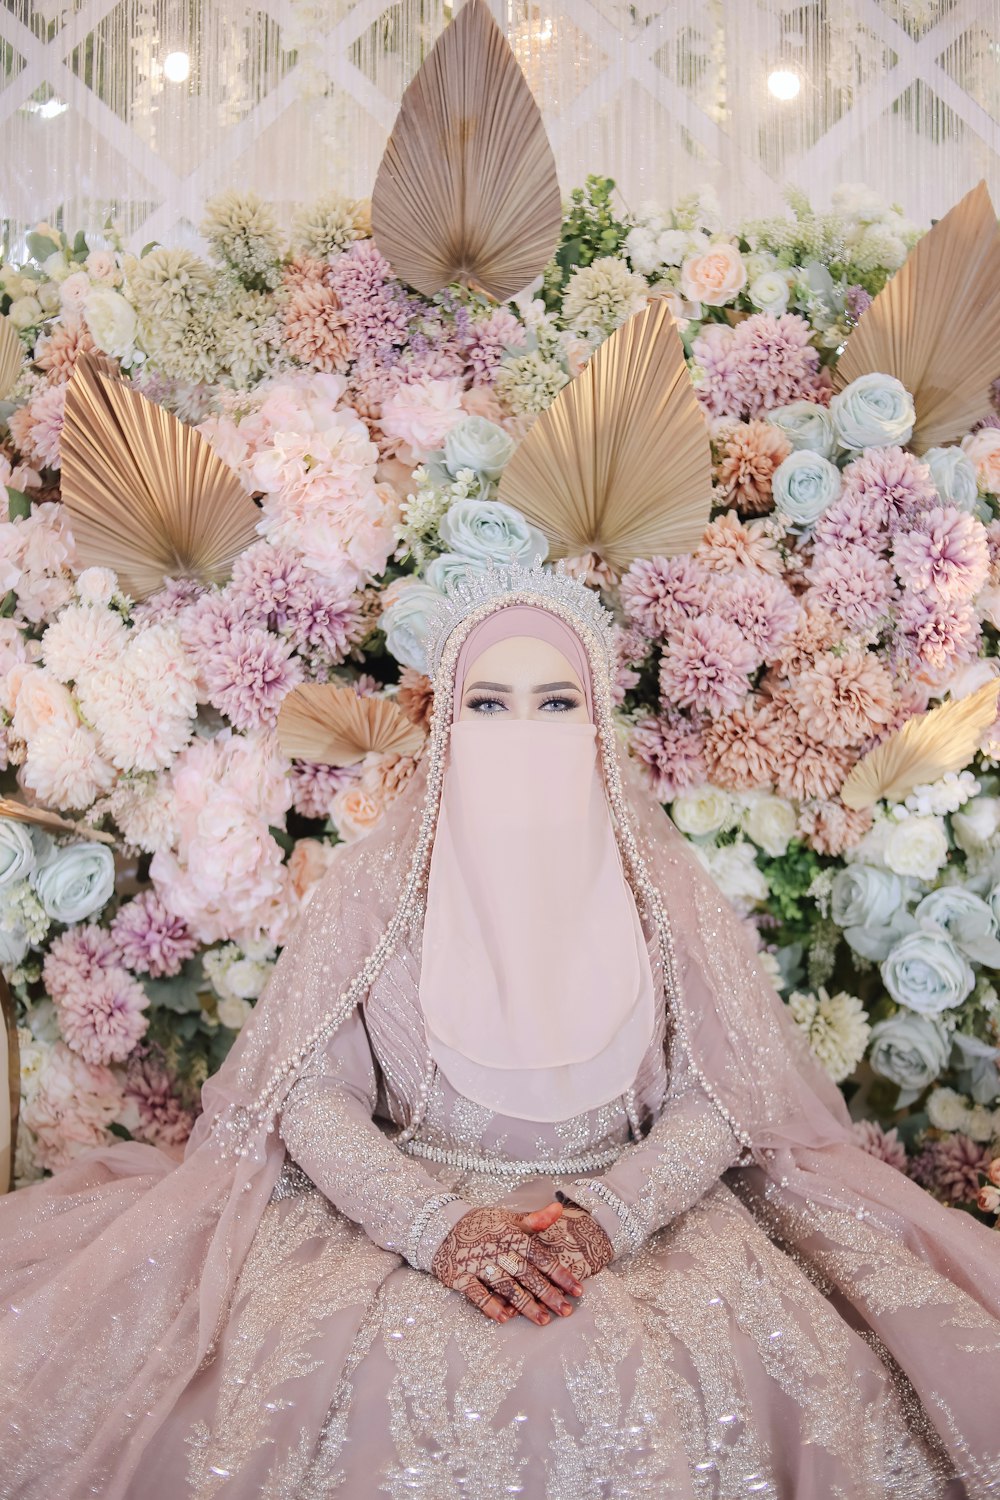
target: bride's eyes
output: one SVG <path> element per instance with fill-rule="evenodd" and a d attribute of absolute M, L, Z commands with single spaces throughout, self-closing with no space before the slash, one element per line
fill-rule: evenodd
<path fill-rule="evenodd" d="M 480 695 L 469 699 L 466 706 L 487 716 L 492 716 L 492 708 L 502 709 L 506 707 L 500 699 L 483 695 Z"/>
<path fill-rule="evenodd" d="M 506 711 L 506 704 L 502 699 L 485 695 L 478 695 L 469 699 L 466 706 L 484 716 L 495 716 L 495 711 Z M 550 712 L 562 712 L 571 711 L 579 706 L 579 698 L 567 695 L 553 695 L 542 700 L 540 707 Z"/>

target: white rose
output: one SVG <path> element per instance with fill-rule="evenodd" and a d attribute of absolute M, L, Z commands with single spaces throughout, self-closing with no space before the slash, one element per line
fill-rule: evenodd
<path fill-rule="evenodd" d="M 777 316 L 786 312 L 789 298 L 789 286 L 787 276 L 778 270 L 771 270 L 758 275 L 748 287 L 748 296 L 753 305 L 762 311 Z"/>
<path fill-rule="evenodd" d="M 845 448 L 854 450 L 907 443 L 911 437 L 915 420 L 915 410 L 912 396 L 897 378 L 881 373 L 871 373 L 859 377 L 831 399 L 830 411 L 839 439 Z"/>
<path fill-rule="evenodd" d="M 980 796 L 965 805 L 963 811 L 952 814 L 952 830 L 955 841 L 966 854 L 977 854 L 986 852 L 995 842 L 1000 832 L 1000 797 Z"/>
<path fill-rule="evenodd" d="M 948 841 L 944 821 L 939 817 L 910 816 L 893 825 L 885 842 L 884 860 L 889 869 L 901 876 L 911 876 L 926 880 L 931 880 L 948 858 Z"/>
<path fill-rule="evenodd" d="M 0 817 L 0 887 L 5 887 L 30 876 L 36 865 L 35 849 L 27 825 L 11 819 Z"/>
<path fill-rule="evenodd" d="M 747 842 L 740 842 L 719 848 L 703 847 L 698 852 L 719 889 L 740 915 L 746 915 L 759 903 L 765 900 L 769 893 L 768 882 L 756 865 L 754 846 Z"/>
<path fill-rule="evenodd" d="M 268 977 L 269 967 L 245 957 L 234 961 L 225 970 L 225 982 L 235 997 L 243 999 L 257 999 L 261 993 Z"/>
<path fill-rule="evenodd" d="M 963 1097 L 949 1087 L 938 1087 L 928 1098 L 926 1107 L 929 1121 L 934 1128 L 949 1131 L 965 1131 L 969 1122 L 970 1110 Z"/>
<path fill-rule="evenodd" d="M 49 255 L 42 263 L 42 269 L 51 280 L 58 283 L 63 282 L 71 273 L 70 264 L 64 252 L 59 250 Z"/>
<path fill-rule="evenodd" d="M 79 310 L 85 302 L 91 287 L 90 279 L 86 272 L 81 270 L 70 274 L 60 285 L 60 303 L 63 309 L 70 312 Z"/>
<path fill-rule="evenodd" d="M 861 863 L 856 863 L 841 869 L 834 878 L 831 893 L 831 916 L 842 929 L 869 926 L 880 927 L 888 923 L 902 903 L 902 886 L 896 875 Z"/>
<path fill-rule="evenodd" d="M 776 858 L 784 854 L 797 829 L 797 816 L 792 803 L 781 797 L 766 793 L 751 794 L 744 798 L 744 809 L 741 816 L 742 827 L 749 837 L 769 855 Z"/>
<path fill-rule="evenodd" d="M 252 1008 L 248 1001 L 239 997 L 233 996 L 218 1001 L 217 1008 L 217 1015 L 221 1024 L 234 1031 L 240 1030 L 252 1012 Z"/>
<path fill-rule="evenodd" d="M 115 870 L 113 853 L 106 845 L 93 842 L 78 842 L 54 850 L 49 859 L 36 873 L 34 881 L 35 889 L 47 914 L 53 919 L 67 924 L 82 921 L 101 909 L 114 890 Z"/>
<path fill-rule="evenodd" d="M 42 305 L 35 296 L 27 295 L 15 299 L 10 305 L 7 315 L 13 326 L 19 331 L 36 326 L 41 322 L 43 315 Z"/>
<path fill-rule="evenodd" d="M 902 1011 L 896 1015 L 878 1023 L 872 1028 L 870 1060 L 875 1072 L 898 1084 L 910 1099 L 935 1080 L 947 1065 L 950 1047 L 947 1035 L 940 1022 L 930 1017 Z"/>
<path fill-rule="evenodd" d="M 933 447 L 925 451 L 923 459 L 930 469 L 934 484 L 943 502 L 966 512 L 972 511 L 978 498 L 978 483 L 975 465 L 962 448 L 957 446 Z"/>
<path fill-rule="evenodd" d="M 96 346 L 111 356 L 120 359 L 127 358 L 134 350 L 137 327 L 137 319 L 135 311 L 131 305 L 121 294 L 109 287 L 99 286 L 93 288 L 86 302 L 84 316 Z"/>
<path fill-rule="evenodd" d="M 794 451 L 808 450 L 830 460 L 834 457 L 838 449 L 837 439 L 829 413 L 825 407 L 805 400 L 799 400 L 768 412 L 766 420 L 781 430 L 789 440 Z"/>
<path fill-rule="evenodd" d="M 104 606 L 108 604 L 119 586 L 117 576 L 113 570 L 94 566 L 83 570 L 76 579 L 76 589 L 78 597 L 82 603 L 95 606 Z"/>
<path fill-rule="evenodd" d="M 674 800 L 671 809 L 671 816 L 676 826 L 688 836 L 702 837 L 716 833 L 731 822 L 734 810 L 732 800 L 726 792 L 709 784 L 683 793 Z"/>

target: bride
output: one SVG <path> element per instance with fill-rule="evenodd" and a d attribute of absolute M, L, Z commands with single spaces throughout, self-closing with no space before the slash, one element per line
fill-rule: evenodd
<path fill-rule="evenodd" d="M 811 1060 L 735 919 L 614 739 L 610 618 L 593 593 L 562 574 L 516 567 L 483 574 L 445 605 L 430 644 L 435 699 L 430 738 L 410 782 L 373 835 L 343 850 L 309 903 L 231 1057 L 203 1089 L 204 1108 L 182 1164 L 131 1141 L 97 1152 L 0 1204 L 3 1495 L 181 1500 L 185 1497 L 525 1497 L 565 1500 L 759 1496 L 801 1500 L 975 1500 L 1000 1488 L 1000 1432 L 994 1399 L 1000 1360 L 1000 1275 L 993 1236 L 854 1146 L 840 1094 Z"/>

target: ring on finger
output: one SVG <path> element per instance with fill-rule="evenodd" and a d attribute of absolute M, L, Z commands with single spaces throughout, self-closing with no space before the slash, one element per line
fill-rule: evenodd
<path fill-rule="evenodd" d="M 497 1255 L 497 1264 L 510 1274 L 514 1276 L 519 1276 L 523 1267 L 523 1262 L 522 1258 L 509 1251 L 504 1251 Z"/>
<path fill-rule="evenodd" d="M 482 1278 L 488 1282 L 493 1283 L 501 1276 L 501 1269 L 496 1265 L 491 1263 L 483 1266 L 481 1273 Z"/>

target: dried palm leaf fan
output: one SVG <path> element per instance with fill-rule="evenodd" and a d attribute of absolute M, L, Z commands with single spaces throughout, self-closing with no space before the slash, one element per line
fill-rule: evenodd
<path fill-rule="evenodd" d="M 255 540 L 259 512 L 233 471 L 215 454 L 202 435 L 125 383 L 106 374 L 89 355 L 78 359 L 67 392 L 65 417 L 61 440 L 61 498 L 67 508 L 81 566 L 95 565 L 114 569 L 125 591 L 141 600 L 161 587 L 166 577 L 192 577 L 206 583 L 224 582 L 236 557 Z"/>
<path fill-rule="evenodd" d="M 4 316 L 0 318 L 0 400 L 6 399 L 14 388 L 23 368 L 25 351 L 17 330 L 8 317 Z"/>
<path fill-rule="evenodd" d="M 914 397 L 917 420 L 910 446 L 919 454 L 934 446 L 956 441 L 990 411 L 989 386 L 997 376 L 1000 345 L 1000 227 L 984 181 L 979 183 L 917 243 L 904 264 L 873 301 L 848 339 L 832 376 L 838 389 L 864 374 L 880 371 L 898 378 Z"/>
<path fill-rule="evenodd" d="M 277 720 L 277 734 L 281 748 L 288 757 L 337 766 L 355 764 L 370 752 L 406 755 L 416 753 L 425 739 L 424 731 L 409 720 L 395 703 L 385 697 L 373 695 L 360 696 L 353 688 L 326 684 L 309 684 L 293 689 L 283 700 Z"/>
<path fill-rule="evenodd" d="M 536 420 L 502 474 L 498 495 L 546 533 L 553 559 L 593 552 L 619 574 L 637 557 L 670 556 L 688 552 L 698 544 L 709 518 L 712 496 L 712 460 L 707 426 L 689 377 L 679 333 L 665 301 L 656 298 L 603 342 L 581 373 Z"/>
<path fill-rule="evenodd" d="M 378 171 L 372 197 L 372 233 L 399 279 L 429 297 L 456 280 L 503 302 L 521 291 L 543 270 L 557 247 L 561 221 L 561 201 L 553 154 L 535 101 L 511 49 L 483 0 L 468 0 L 437 41 L 406 90 Z"/>
<path fill-rule="evenodd" d="M 1000 679 L 994 679 L 964 698 L 946 703 L 910 719 L 893 735 L 866 755 L 850 772 L 840 791 L 841 800 L 852 809 L 868 809 L 882 798 L 901 802 L 916 786 L 932 783 L 948 772 L 964 769 L 977 750 L 983 732 L 995 721 Z"/>
<path fill-rule="evenodd" d="M 0 818 L 7 818 L 36 826 L 54 833 L 69 832 L 81 837 L 113 845 L 116 841 L 113 834 L 65 818 L 46 809 L 26 805 L 10 798 L 0 796 Z"/>

